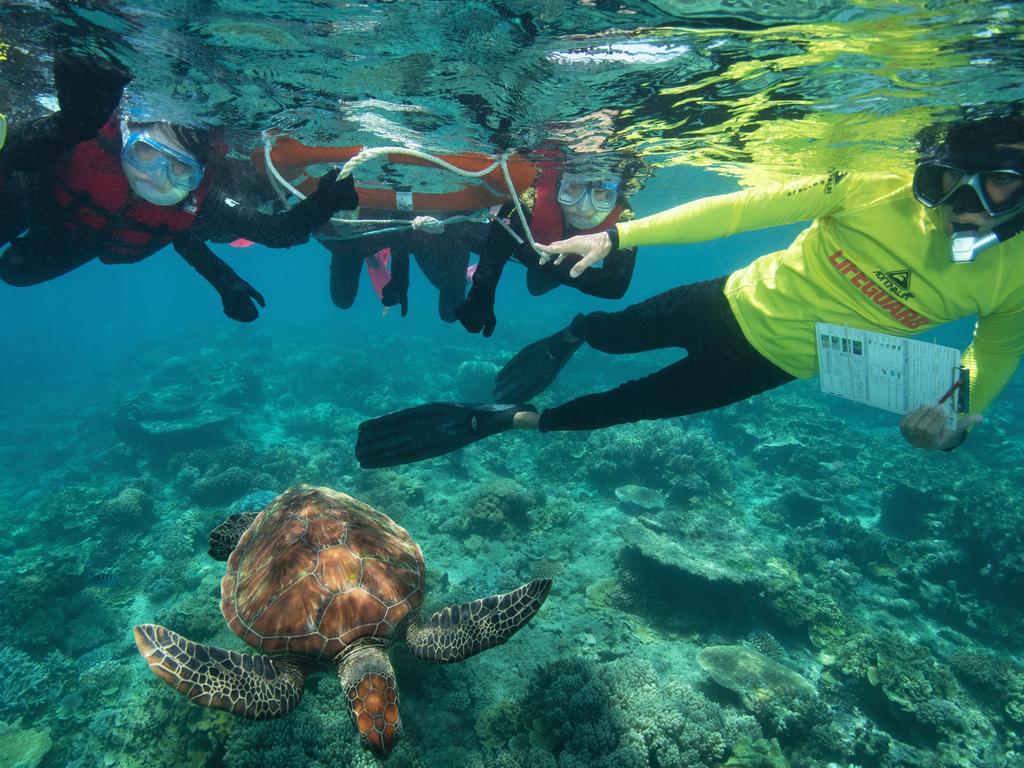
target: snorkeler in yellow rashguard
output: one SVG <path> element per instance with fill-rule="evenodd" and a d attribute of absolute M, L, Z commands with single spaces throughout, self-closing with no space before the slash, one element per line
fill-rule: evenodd
<path fill-rule="evenodd" d="M 697 242 L 766 227 L 813 220 L 787 249 L 764 256 L 724 278 L 678 287 L 619 312 L 578 315 L 567 328 L 524 348 L 498 375 L 494 394 L 501 405 L 484 407 L 434 403 L 372 419 L 362 424 L 356 454 L 363 466 L 383 466 L 435 456 L 507 429 L 588 430 L 624 423 L 696 413 L 736 402 L 798 378 L 817 374 L 815 322 L 821 321 L 898 335 L 912 335 L 965 316 L 979 315 L 972 343 L 962 358 L 970 373 L 971 413 L 962 417 L 956 429 L 946 428 L 944 410 L 926 405 L 904 416 L 900 428 L 908 443 L 927 450 L 953 450 L 1011 378 L 1024 352 L 1024 237 L 1015 238 L 1024 228 L 1024 112 L 1018 104 L 1008 114 L 963 120 L 927 133 L 913 179 L 897 175 L 833 175 L 768 190 L 751 190 L 702 199 L 598 233 L 570 238 L 541 248 L 558 263 L 572 253 L 582 257 L 572 270 L 577 276 L 616 248 Z M 523 404 L 548 386 L 582 342 L 608 353 L 631 353 L 672 346 L 686 348 L 687 357 L 646 377 L 539 412 Z"/>

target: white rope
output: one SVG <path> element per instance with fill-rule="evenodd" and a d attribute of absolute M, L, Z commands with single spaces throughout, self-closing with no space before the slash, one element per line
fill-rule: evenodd
<path fill-rule="evenodd" d="M 528 223 L 526 220 L 522 205 L 518 195 L 515 190 L 507 165 L 506 159 L 506 155 L 501 155 L 501 167 L 513 201 L 514 206 L 523 228 L 526 237 L 532 249 L 541 256 L 541 264 L 546 263 L 548 256 L 539 250 L 535 241 Z M 514 235 L 508 227 L 509 233 Z"/>
<path fill-rule="evenodd" d="M 457 175 L 472 178 L 483 178 L 497 168 L 501 168 L 509 193 L 531 245 L 536 251 L 536 245 L 526 221 L 524 212 L 508 168 L 506 152 L 501 155 L 487 167 L 478 171 L 469 171 L 431 154 L 417 150 L 400 147 L 386 147 L 368 148 L 364 147 L 341 167 L 339 177 L 343 178 L 352 174 L 356 168 L 382 155 L 398 154 L 425 160 Z M 343 240 L 412 229 L 437 232 L 442 231 L 447 222 L 475 221 L 485 222 L 491 219 L 477 213 L 440 219 L 425 216 L 417 217 L 413 220 L 393 219 L 362 220 L 333 217 L 329 221 L 336 226 L 349 229 L 356 225 L 372 224 L 386 227 L 373 231 L 356 233 L 349 236 L 339 235 L 321 238 Z M 275 190 L 284 204 L 290 208 L 290 202 L 281 190 L 286 190 L 294 197 L 304 201 L 307 196 L 287 181 L 274 166 L 271 156 L 271 140 L 265 132 L 264 137 L 264 161 L 271 179 L 277 183 Z M 485 182 L 488 191 L 494 193 L 493 189 Z"/>
<path fill-rule="evenodd" d="M 432 231 L 425 226 L 415 226 L 415 220 L 399 219 L 363 219 L 353 220 L 347 219 L 343 221 L 349 225 L 375 225 L 381 228 L 355 232 L 353 226 L 346 227 L 347 233 L 341 230 L 335 235 L 318 234 L 316 239 L 338 241 L 351 240 L 374 235 L 413 230 Z M 451 223 L 469 222 L 485 224 L 492 220 L 482 212 L 458 215 L 439 220 L 432 217 L 417 217 L 417 219 L 427 219 L 441 226 Z"/>

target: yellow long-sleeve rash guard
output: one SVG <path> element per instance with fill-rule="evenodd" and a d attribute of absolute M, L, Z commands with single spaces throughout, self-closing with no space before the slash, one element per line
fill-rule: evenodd
<path fill-rule="evenodd" d="M 895 175 L 835 174 L 767 190 L 749 190 L 697 200 L 635 221 L 617 224 L 621 247 L 695 243 L 746 231 L 809 220 L 813 221 L 787 249 L 762 256 L 729 276 L 724 291 L 748 341 L 764 356 L 794 376 L 807 379 L 818 372 L 814 323 L 820 321 L 903 336 L 916 335 L 963 316 L 979 315 L 972 342 L 962 359 L 970 370 L 971 412 L 980 413 L 997 397 L 1015 371 L 1024 350 L 1024 234 L 986 251 L 969 265 L 950 262 L 950 241 L 939 214 L 914 200 L 909 178 Z"/>

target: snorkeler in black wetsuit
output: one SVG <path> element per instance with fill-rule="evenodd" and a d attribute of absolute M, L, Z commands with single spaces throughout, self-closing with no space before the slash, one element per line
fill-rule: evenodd
<path fill-rule="evenodd" d="M 0 194 L 0 243 L 11 244 L 0 256 L 0 279 L 15 286 L 27 286 L 53 279 L 98 258 L 105 263 L 130 263 L 145 259 L 170 243 L 220 294 L 226 315 L 241 322 L 255 319 L 264 298 L 206 246 L 205 237 L 228 232 L 275 248 L 302 243 L 338 209 L 353 209 L 359 204 L 351 176 L 339 180 L 337 170 L 325 175 L 309 198 L 285 213 L 266 215 L 234 199 L 221 182 L 224 149 L 210 132 L 157 120 L 109 118 L 130 76 L 121 68 L 108 63 L 83 65 L 85 74 L 104 73 L 103 109 L 83 108 L 72 85 L 82 76 L 81 59 L 66 59 L 55 70 L 61 112 L 13 131 L 1 160 L 14 171 Z"/>
<path fill-rule="evenodd" d="M 569 273 L 573 265 L 567 261 L 559 265 L 541 263 L 537 254 L 525 240 L 522 225 L 512 204 L 507 204 L 498 214 L 505 226 L 496 220 L 492 225 L 466 301 L 456 309 L 456 315 L 468 331 L 489 337 L 494 331 L 497 321 L 494 311 L 496 290 L 506 264 L 511 259 L 526 265 L 527 288 L 532 295 L 542 295 L 561 285 L 572 287 L 588 295 L 612 299 L 622 298 L 630 284 L 635 264 L 636 249 L 618 249 L 606 259 L 602 268 L 571 279 Z M 632 220 L 633 212 L 623 191 L 627 179 L 622 173 L 565 172 L 542 174 L 535 186 L 524 193 L 521 200 L 528 223 L 536 241 L 545 243 L 575 235 L 604 230 L 616 223 Z"/>

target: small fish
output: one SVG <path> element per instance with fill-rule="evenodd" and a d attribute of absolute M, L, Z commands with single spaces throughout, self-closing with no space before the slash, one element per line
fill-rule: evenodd
<path fill-rule="evenodd" d="M 630 484 L 616 488 L 615 493 L 618 500 L 641 509 L 655 511 L 664 509 L 666 505 L 666 497 L 658 491 L 642 486 Z"/>
<path fill-rule="evenodd" d="M 88 581 L 88 586 L 100 588 L 111 588 L 119 586 L 122 581 L 121 576 L 114 571 L 109 570 L 96 573 L 91 576 Z"/>

